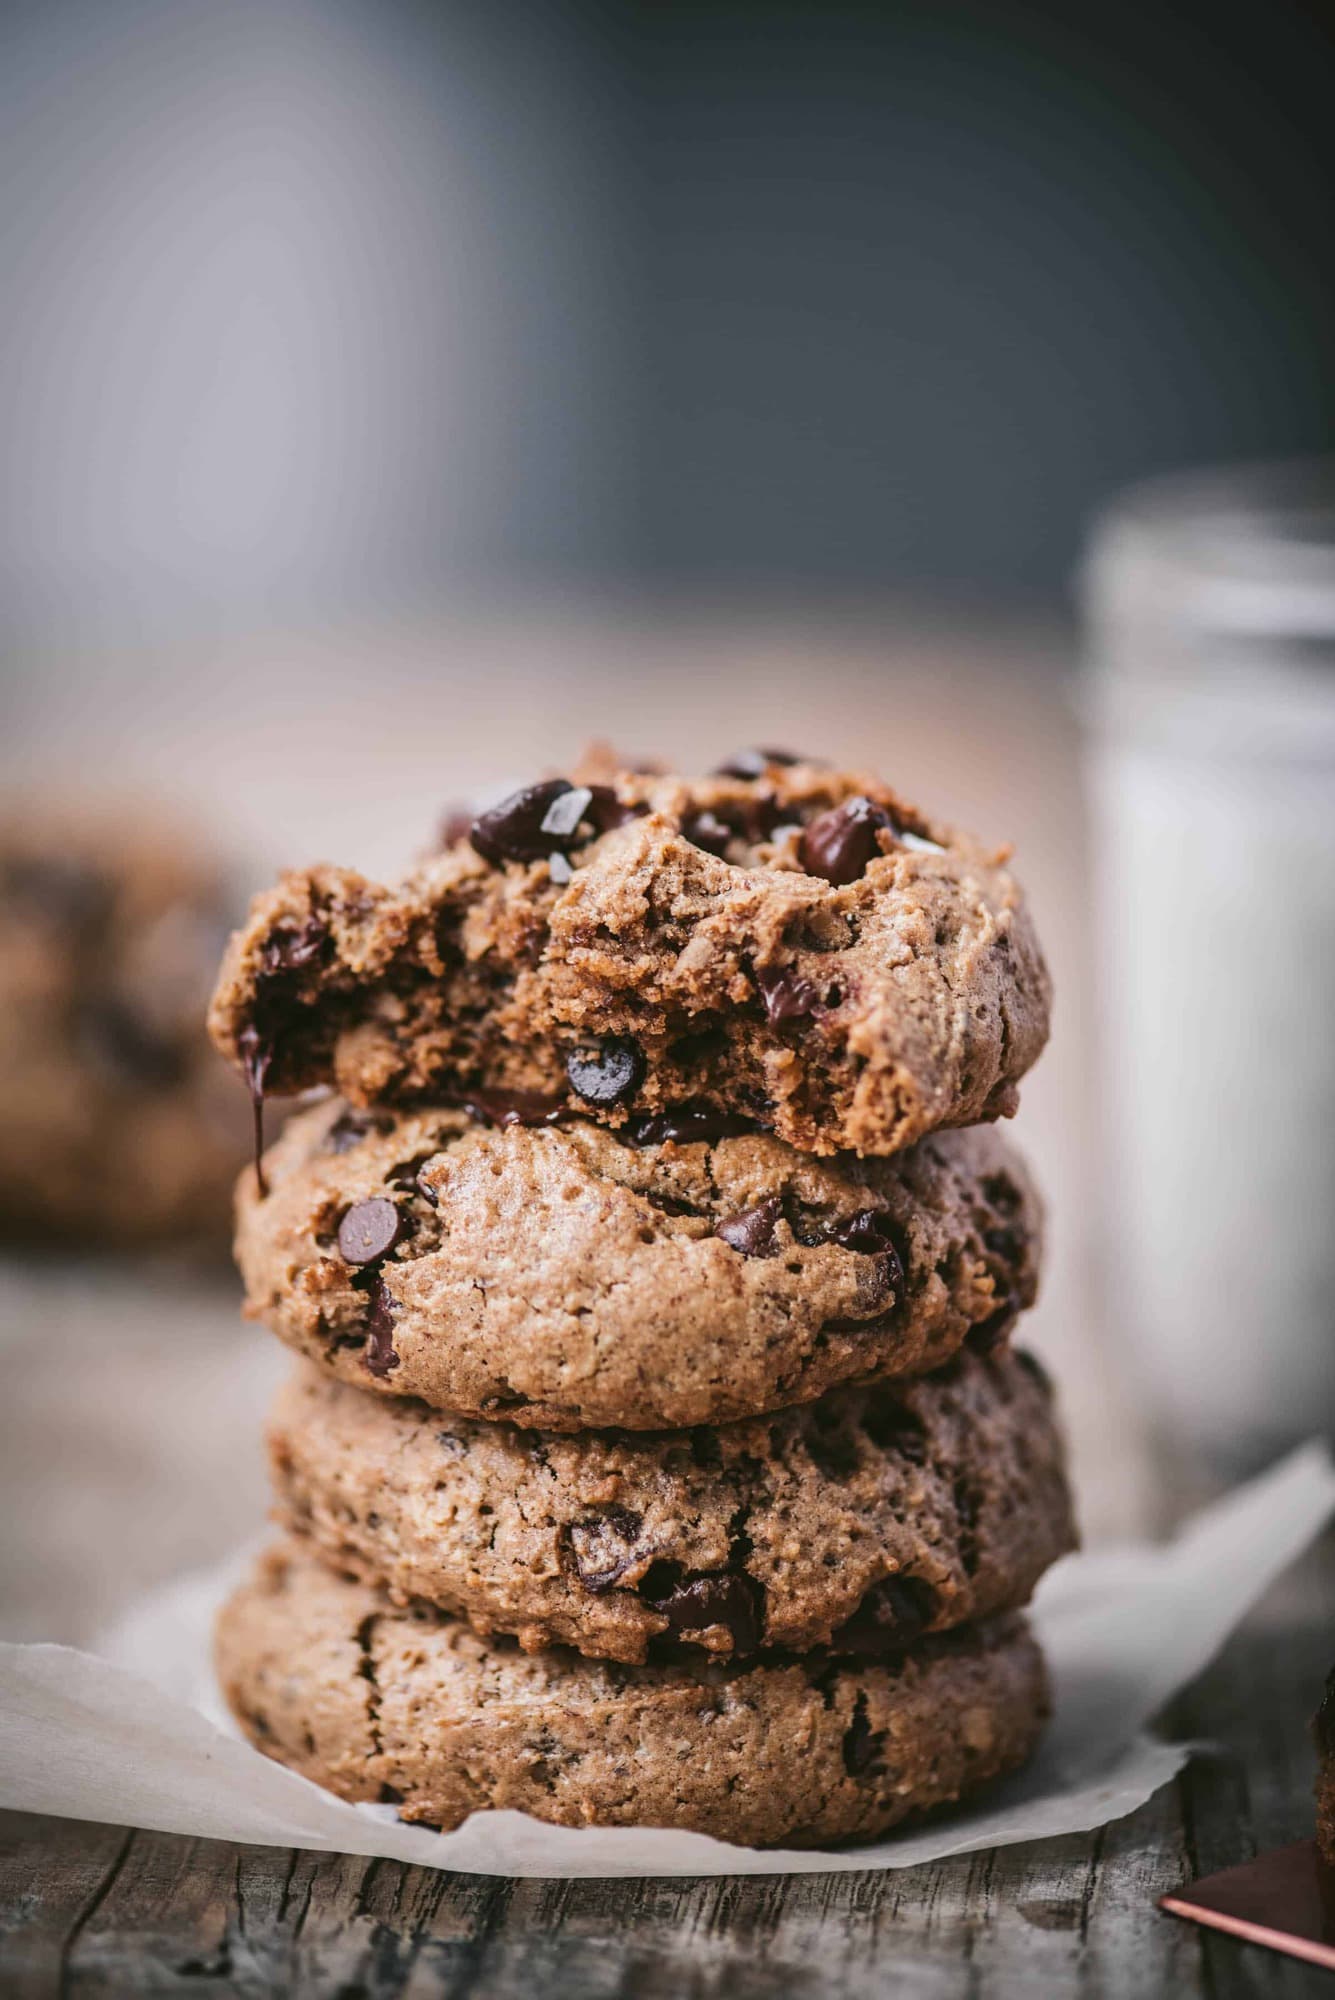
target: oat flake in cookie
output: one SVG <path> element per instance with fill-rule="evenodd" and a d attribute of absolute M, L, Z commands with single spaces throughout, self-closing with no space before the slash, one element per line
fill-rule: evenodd
<path fill-rule="evenodd" d="M 468 1088 L 537 1093 L 613 1125 L 683 1109 L 752 1121 L 808 1152 L 892 1153 L 936 1129 L 1006 1116 L 1048 1033 L 1049 981 L 1020 892 L 998 852 L 928 820 L 879 781 L 756 752 L 703 781 L 621 772 L 612 782 L 551 779 L 533 784 L 473 822 L 471 832 L 387 887 L 335 866 L 290 872 L 257 901 L 227 955 L 210 1018 L 218 1045 L 257 1090 L 288 1091 L 328 1083 L 363 1106 L 444 1098 Z"/>
<path fill-rule="evenodd" d="M 720 1664 L 629 1667 L 590 1661 L 560 1649 L 533 1656 L 434 1611 L 397 1609 L 384 1595 L 327 1569 L 290 1544 L 272 1550 L 220 1614 L 216 1638 L 218 1676 L 229 1704 L 255 1747 L 347 1800 L 394 1801 L 404 1819 L 453 1828 L 475 1809 L 517 1808 L 554 1824 L 676 1826 L 751 1845 L 816 1845 L 879 1834 L 909 1817 L 962 1798 L 1024 1762 L 1049 1706 L 1042 1658 L 1022 1619 L 1005 1619 L 922 1641 L 911 1650 L 874 1663 L 772 1658 L 748 1668 Z"/>
<path fill-rule="evenodd" d="M 1042 1236 L 1039 1203 L 1019 1156 L 994 1127 L 936 1134 L 890 1159 L 811 1158 L 762 1133 L 699 1138 L 707 1122 L 663 1114 L 612 1131 L 583 1117 L 549 1125 L 542 1102 L 489 1098 L 466 1110 L 364 1111 L 329 1102 L 295 1118 L 266 1157 L 266 1196 L 248 1170 L 238 1184 L 237 1252 L 250 1314 L 349 1384 L 549 1431 L 613 1425 L 638 1430 L 716 1423 L 810 1400 L 838 1383 L 918 1373 L 945 1363 L 967 1341 L 984 1350 L 1000 1343 L 1035 1294 Z"/>
<path fill-rule="evenodd" d="M 268 1427 L 270 1462 L 281 1515 L 328 1563 L 388 1588 L 397 1603 L 422 1600 L 468 1620 L 478 1631 L 513 1633 L 527 1651 L 567 1643 L 586 1655 L 636 1663 L 682 1641 L 734 1657 L 774 1648 L 872 1656 L 1024 1604 L 1040 1574 L 1075 1542 L 1061 1441 L 1046 1382 L 1027 1356 L 1006 1350 L 985 1358 L 968 1354 L 935 1375 L 891 1388 L 835 1391 L 817 1403 L 767 1419 L 690 1432 L 556 1436 L 452 1417 L 405 1400 L 370 1398 L 305 1364 L 279 1394 Z"/>
<path fill-rule="evenodd" d="M 217 960 L 236 910 L 220 868 L 185 829 L 147 820 L 140 804 L 63 811 L 41 801 L 8 808 L 0 826 L 0 1212 L 9 1238 L 131 1245 L 186 1239 L 222 1245 L 226 1237 L 230 1185 L 246 1152 L 245 1114 L 208 1041 L 203 1021 Z"/>

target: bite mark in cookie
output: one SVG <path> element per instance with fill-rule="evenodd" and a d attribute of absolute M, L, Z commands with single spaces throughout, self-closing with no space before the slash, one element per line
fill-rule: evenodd
<path fill-rule="evenodd" d="M 934 1129 L 1007 1115 L 1047 1032 L 1049 982 L 1018 890 L 999 855 L 933 824 L 878 782 L 765 756 L 751 771 L 694 781 L 621 772 L 612 785 L 553 779 L 528 787 L 475 821 L 470 834 L 389 887 L 332 867 L 291 874 L 257 904 L 229 952 L 211 1015 L 217 1043 L 259 1091 L 334 1084 L 360 1104 L 454 1099 L 471 1090 L 578 1095 L 584 1107 L 614 1126 L 687 1108 L 748 1120 L 811 1152 L 893 1153 Z"/>

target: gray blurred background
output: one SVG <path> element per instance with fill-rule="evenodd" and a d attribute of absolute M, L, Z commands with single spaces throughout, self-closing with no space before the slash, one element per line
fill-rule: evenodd
<path fill-rule="evenodd" d="M 444 583 L 526 582 L 1059 597 L 1091 507 L 1134 476 L 1182 463 L 1309 450 L 1335 439 L 1335 290 L 1330 283 L 1335 49 L 1321 10 L 1294 5 L 793 4 L 335 0 L 35 0 L 5 6 L 0 88 L 0 615 L 17 632 L 227 621 L 423 601 Z"/>

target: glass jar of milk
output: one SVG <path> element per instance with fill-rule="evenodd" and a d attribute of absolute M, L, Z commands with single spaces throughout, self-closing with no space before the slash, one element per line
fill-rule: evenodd
<path fill-rule="evenodd" d="M 1132 1349 L 1155 1421 L 1226 1467 L 1257 1460 L 1295 1438 L 1335 1430 L 1335 462 L 1183 477 L 1134 491 L 1096 527 L 1083 579 L 1089 650 L 1089 758 L 1094 830 L 1107 1150 L 1104 1178 L 1109 1336 Z"/>

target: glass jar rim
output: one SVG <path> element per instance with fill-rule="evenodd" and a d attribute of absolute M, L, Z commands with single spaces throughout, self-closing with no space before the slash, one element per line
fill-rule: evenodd
<path fill-rule="evenodd" d="M 1127 490 L 1093 523 L 1078 586 L 1084 610 L 1097 629 L 1145 623 L 1199 638 L 1265 638 L 1303 642 L 1335 640 L 1335 457 L 1245 464 L 1163 476 Z"/>

